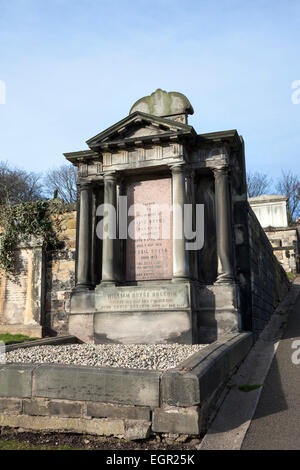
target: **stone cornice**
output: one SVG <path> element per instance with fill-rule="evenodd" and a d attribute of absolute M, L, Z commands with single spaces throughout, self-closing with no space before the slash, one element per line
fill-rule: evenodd
<path fill-rule="evenodd" d="M 65 158 L 74 165 L 78 165 L 81 163 L 86 163 L 90 162 L 94 160 L 101 161 L 101 155 L 98 153 L 94 151 L 90 150 L 86 150 L 82 151 L 68 153 L 64 153 Z"/>
<path fill-rule="evenodd" d="M 225 144 L 229 145 L 229 148 L 239 150 L 242 144 L 241 137 L 236 130 L 226 130 L 228 131 L 223 131 L 201 134 L 198 135 L 197 138 L 198 143 L 212 145 L 213 142 L 216 145 Z"/>

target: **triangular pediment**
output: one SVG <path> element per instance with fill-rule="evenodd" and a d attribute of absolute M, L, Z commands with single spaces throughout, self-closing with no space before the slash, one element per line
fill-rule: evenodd
<path fill-rule="evenodd" d="M 178 122 L 174 120 L 158 117 L 140 112 L 135 112 L 119 122 L 87 141 L 88 146 L 92 149 L 99 149 L 114 145 L 131 144 L 135 142 L 145 141 L 145 142 L 157 139 L 167 140 L 175 136 L 188 135 L 193 135 L 195 132 L 192 126 Z"/>

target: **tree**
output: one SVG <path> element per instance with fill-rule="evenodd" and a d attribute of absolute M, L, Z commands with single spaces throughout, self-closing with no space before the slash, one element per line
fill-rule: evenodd
<path fill-rule="evenodd" d="M 1 161 L 0 164 L 0 204 L 6 204 L 13 205 L 26 202 L 35 202 L 43 197 L 42 191 L 41 176 L 38 174 L 15 168 L 10 167 L 8 163 Z"/>
<path fill-rule="evenodd" d="M 300 214 L 300 180 L 298 176 L 289 170 L 285 171 L 283 169 L 282 175 L 277 184 L 276 189 L 279 194 L 285 195 L 288 199 L 288 219 L 289 225 L 294 224 L 295 220 Z"/>
<path fill-rule="evenodd" d="M 267 194 L 270 190 L 272 183 L 272 179 L 268 177 L 268 175 L 263 173 L 257 172 L 248 172 L 247 175 L 247 186 L 248 196 L 249 198 L 264 195 L 262 194 Z"/>
<path fill-rule="evenodd" d="M 76 202 L 77 198 L 77 188 L 76 184 L 77 180 L 77 168 L 72 165 L 66 164 L 48 171 L 44 179 L 45 191 L 46 195 L 52 198 L 55 193 L 66 203 L 71 203 Z"/>

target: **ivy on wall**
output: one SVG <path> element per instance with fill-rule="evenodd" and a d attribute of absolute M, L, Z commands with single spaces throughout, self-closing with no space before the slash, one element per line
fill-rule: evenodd
<path fill-rule="evenodd" d="M 56 235 L 61 231 L 59 215 L 75 209 L 57 198 L 56 200 L 41 200 L 31 203 L 24 203 L 17 205 L 4 205 L 0 207 L 0 269 L 4 270 L 8 276 L 14 275 L 16 264 L 16 251 L 18 244 L 32 236 L 39 238 L 43 241 L 45 249 L 52 250 L 60 249 L 61 242 Z"/>

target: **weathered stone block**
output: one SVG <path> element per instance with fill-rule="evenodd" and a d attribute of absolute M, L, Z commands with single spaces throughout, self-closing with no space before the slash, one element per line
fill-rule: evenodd
<path fill-rule="evenodd" d="M 96 369 L 92 367 L 51 365 L 41 365 L 34 370 L 33 383 L 33 396 L 70 400 L 85 401 L 93 401 L 154 407 L 159 406 L 159 389 L 160 373 L 153 371 L 114 369 L 105 368 L 101 369 Z"/>
<path fill-rule="evenodd" d="M 150 436 L 151 426 L 151 422 L 147 421 L 133 420 L 129 420 L 125 421 L 125 431 L 124 438 L 127 440 L 133 440 L 131 441 L 142 440 L 146 439 Z"/>
<path fill-rule="evenodd" d="M 101 420 L 97 419 L 92 420 L 75 418 L 47 417 L 21 415 L 17 416 L 11 415 L 0 415 L 0 427 L 5 427 L 20 428 L 31 431 L 48 432 L 67 432 L 105 436 L 124 436 L 125 432 L 125 425 L 123 420 L 109 420 L 105 419 Z"/>
<path fill-rule="evenodd" d="M 43 399 L 34 399 L 36 398 L 29 400 L 24 400 L 23 405 L 23 410 L 26 415 L 35 416 L 48 416 L 50 415 L 49 408 L 49 400 Z"/>
<path fill-rule="evenodd" d="M 114 405 L 106 403 L 91 403 L 87 403 L 87 416 L 98 418 L 118 418 L 134 420 L 150 421 L 150 408 L 138 406 L 125 406 Z"/>
<path fill-rule="evenodd" d="M 49 403 L 49 411 L 51 416 L 57 415 L 63 417 L 76 418 L 82 417 L 83 407 L 82 403 L 75 402 L 71 402 L 59 401 L 51 400 Z"/>
<path fill-rule="evenodd" d="M 73 240 L 66 240 L 65 243 L 66 248 L 71 249 L 75 249 L 76 247 L 76 241 L 75 239 Z"/>
<path fill-rule="evenodd" d="M 153 419 L 152 430 L 155 432 L 162 432 L 176 434 L 200 434 L 200 412 L 199 407 L 182 408 L 176 407 L 165 407 L 155 409 L 153 413 Z"/>
<path fill-rule="evenodd" d="M 162 377 L 161 384 L 162 403 L 171 406 L 193 406 L 205 402 L 227 379 L 233 371 L 240 363 L 246 355 L 252 346 L 253 340 L 251 333 L 242 333 L 238 334 L 227 335 L 193 356 L 182 364 L 177 368 L 165 372 Z"/>
<path fill-rule="evenodd" d="M 69 323 L 68 330 L 71 335 L 75 335 L 82 341 L 89 343 L 94 343 L 94 327 L 93 329 L 94 321 L 94 313 L 89 314 L 75 315 L 70 315 L 69 319 Z"/>
<path fill-rule="evenodd" d="M 153 312 L 129 312 L 117 314 L 118 313 L 96 313 L 94 317 L 95 339 L 96 344 L 103 343 L 141 344 L 150 344 L 171 342 L 192 344 L 192 328 L 191 313 L 184 311 L 171 311 L 169 312 L 159 311 Z"/>
<path fill-rule="evenodd" d="M 75 229 L 76 231 L 76 213 L 74 213 L 74 217 L 73 218 L 68 220 L 67 223 L 67 228 L 70 229 Z"/>
<path fill-rule="evenodd" d="M 32 389 L 32 374 L 36 366 L 13 364 L 7 365 L 0 366 L 0 397 L 4 397 L 27 398 L 31 397 Z"/>
<path fill-rule="evenodd" d="M 0 398 L 0 412 L 2 413 L 9 414 L 13 414 L 22 413 L 22 400 L 10 398 Z"/>

